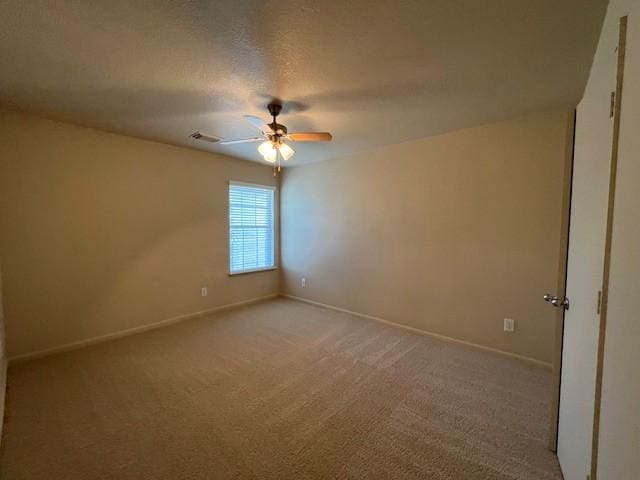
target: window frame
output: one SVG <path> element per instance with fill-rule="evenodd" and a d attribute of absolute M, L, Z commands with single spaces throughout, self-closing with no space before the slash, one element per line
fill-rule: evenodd
<path fill-rule="evenodd" d="M 278 242 L 276 223 L 278 222 L 278 190 L 277 186 L 229 180 L 227 187 L 227 207 L 226 211 L 227 217 L 227 248 L 228 270 L 228 276 L 234 276 L 260 272 L 271 271 L 278 269 L 278 263 L 279 259 L 277 246 Z M 230 204 L 230 190 L 232 186 L 241 186 L 259 188 L 273 191 L 273 210 L 271 230 L 273 241 L 273 266 L 264 267 L 232 271 L 231 246 L 231 227 Z"/>

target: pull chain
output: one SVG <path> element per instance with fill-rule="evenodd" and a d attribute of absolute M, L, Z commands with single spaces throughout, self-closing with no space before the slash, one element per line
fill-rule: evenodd
<path fill-rule="evenodd" d="M 281 158 L 282 156 L 278 147 L 277 152 L 277 157 L 278 163 L 277 170 L 279 174 L 281 170 Z"/>
<path fill-rule="evenodd" d="M 281 171 L 281 154 L 278 147 L 278 149 L 276 149 L 277 161 L 276 165 L 274 165 L 273 173 L 273 177 L 277 177 L 278 175 Z"/>

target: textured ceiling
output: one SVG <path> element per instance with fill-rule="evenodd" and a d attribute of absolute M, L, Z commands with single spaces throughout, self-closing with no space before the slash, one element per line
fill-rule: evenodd
<path fill-rule="evenodd" d="M 517 116 L 531 111 L 575 105 L 581 97 L 606 6 L 606 0 L 424 0 L 250 1 L 68 0 L 2 0 L 0 20 L 0 103 L 57 119 L 164 142 L 225 153 L 259 162 L 256 145 L 217 146 L 191 140 L 188 135 L 197 130 L 228 138 L 253 136 L 255 132 L 240 116 L 245 113 L 267 117 L 264 107 L 273 96 L 285 100 L 285 111 L 279 120 L 292 131 L 328 130 L 335 136 L 330 144 L 295 144 L 294 164 L 317 161 L 384 144 L 391 144 Z"/>

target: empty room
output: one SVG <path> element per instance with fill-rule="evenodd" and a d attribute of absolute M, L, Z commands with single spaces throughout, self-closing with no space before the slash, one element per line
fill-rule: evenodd
<path fill-rule="evenodd" d="M 0 2 L 0 480 L 194 479 L 547 480 L 639 480 L 640 473 L 640 0 L 423 0 L 237 1 L 9 0 Z"/>

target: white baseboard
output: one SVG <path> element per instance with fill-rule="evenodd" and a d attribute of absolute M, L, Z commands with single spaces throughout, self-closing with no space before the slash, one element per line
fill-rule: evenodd
<path fill-rule="evenodd" d="M 282 293 L 281 296 L 298 301 L 349 314 L 404 329 L 416 333 L 429 336 L 435 338 L 445 341 L 464 345 L 521 360 L 531 363 L 550 369 L 553 368 L 551 364 L 533 358 L 518 354 L 501 350 L 439 334 L 423 330 L 413 327 L 397 323 L 381 318 L 349 310 L 335 306 L 319 302 L 296 296 Z"/>
<path fill-rule="evenodd" d="M 9 358 L 10 365 L 58 353 L 69 351 L 115 339 L 159 328 L 179 322 L 246 305 L 280 296 L 279 292 L 268 295 L 254 298 L 238 302 L 223 305 L 192 313 L 176 316 L 153 323 L 114 332 L 46 349 L 18 355 Z"/>
<path fill-rule="evenodd" d="M 345 313 L 404 329 L 416 333 L 436 338 L 445 341 L 461 344 L 515 358 L 547 368 L 551 369 L 551 364 L 529 357 L 465 341 L 393 322 L 382 318 L 349 310 L 335 306 L 284 293 L 276 293 L 239 302 L 223 305 L 192 313 L 173 317 L 154 323 L 140 326 L 78 341 L 51 348 L 10 357 L 8 361 L 10 365 L 58 353 L 69 351 L 142 332 L 159 328 L 183 321 L 234 308 L 281 296 L 287 298 L 298 301 Z"/>

